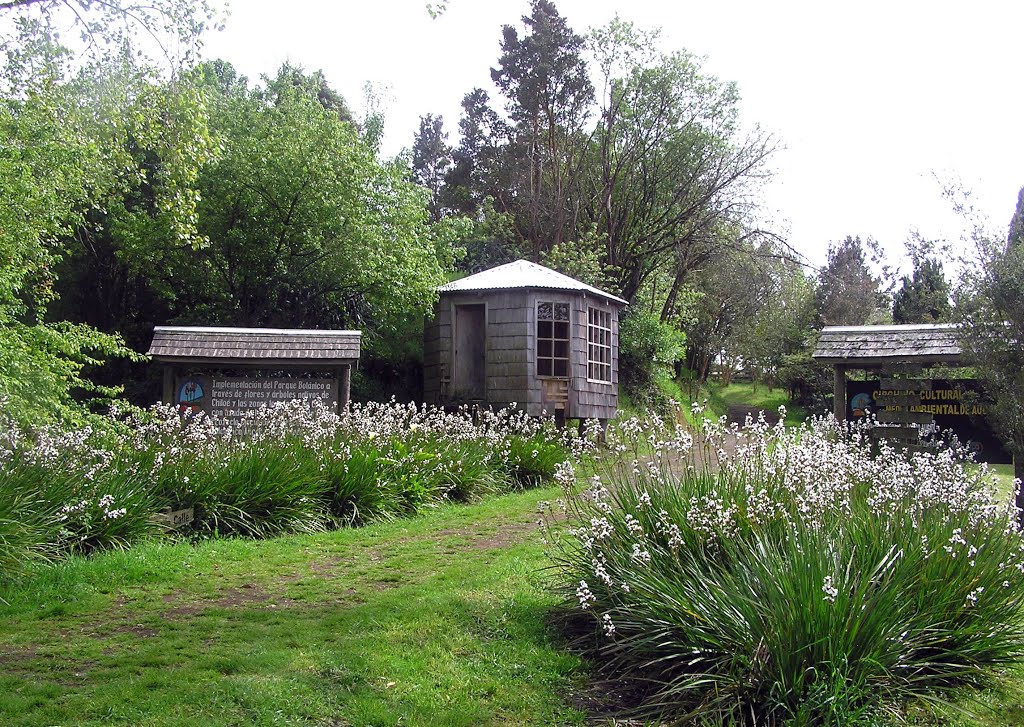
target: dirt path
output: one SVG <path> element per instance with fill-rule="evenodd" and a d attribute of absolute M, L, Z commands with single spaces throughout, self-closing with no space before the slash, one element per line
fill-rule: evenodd
<path fill-rule="evenodd" d="M 761 408 L 735 404 L 728 407 L 727 414 L 728 421 L 731 423 L 735 422 L 741 425 L 744 423 L 748 415 L 756 421 L 762 410 Z M 779 415 L 778 411 L 770 410 L 764 410 L 764 418 L 768 424 L 773 425 L 779 421 Z"/>

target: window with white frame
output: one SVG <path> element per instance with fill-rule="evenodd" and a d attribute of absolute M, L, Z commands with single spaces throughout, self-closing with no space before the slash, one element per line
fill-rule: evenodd
<path fill-rule="evenodd" d="M 570 311 L 569 304 L 561 302 L 538 302 L 537 307 L 536 335 L 537 355 L 537 376 L 567 378 L 569 371 Z"/>
<path fill-rule="evenodd" d="M 611 311 L 588 307 L 588 380 L 611 383 L 611 351 L 612 347 L 611 328 Z"/>

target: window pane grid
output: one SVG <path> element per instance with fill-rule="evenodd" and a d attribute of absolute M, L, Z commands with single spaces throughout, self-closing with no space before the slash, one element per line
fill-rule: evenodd
<path fill-rule="evenodd" d="M 607 383 L 611 383 L 611 312 L 594 308 L 588 308 L 588 379 Z"/>
<path fill-rule="evenodd" d="M 569 330 L 570 308 L 569 303 L 549 302 L 537 302 L 537 376 L 567 378 L 569 371 L 569 346 L 570 334 Z"/>

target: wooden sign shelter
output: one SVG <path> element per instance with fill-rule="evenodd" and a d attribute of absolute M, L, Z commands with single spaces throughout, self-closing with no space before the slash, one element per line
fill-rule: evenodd
<path fill-rule="evenodd" d="M 820 362 L 832 364 L 834 369 L 834 412 L 837 419 L 845 421 L 847 417 L 846 394 L 847 372 L 852 369 L 883 370 L 895 367 L 928 367 L 941 364 L 959 366 L 961 361 L 961 350 L 955 334 L 955 324 L 913 324 L 909 325 L 836 326 L 824 327 L 812 356 Z"/>
<path fill-rule="evenodd" d="M 424 401 L 445 406 L 476 404 L 498 407 L 516 405 L 533 417 L 546 412 L 559 419 L 570 418 L 609 420 L 617 415 L 619 318 L 626 300 L 535 263 L 520 260 L 451 282 L 439 288 L 440 297 L 424 333 Z"/>
<path fill-rule="evenodd" d="M 190 411 L 204 411 L 215 419 L 236 420 L 250 410 L 266 404 L 297 399 L 319 399 L 343 412 L 350 399 L 351 369 L 360 356 L 361 331 L 159 326 L 155 328 L 149 354 L 163 366 L 163 402 Z"/>
<path fill-rule="evenodd" d="M 871 414 L 882 427 L 872 430 L 872 434 L 908 448 L 918 448 L 921 444 L 921 432 L 932 429 L 953 431 L 963 443 L 973 447 L 980 459 L 991 462 L 1010 462 L 1010 457 L 983 418 L 987 407 L 976 381 L 935 379 L 927 376 L 927 369 L 939 365 L 955 367 L 961 365 L 961 352 L 954 324 L 915 324 L 911 325 L 839 326 L 824 328 L 812 356 L 819 361 L 832 364 L 834 369 L 834 416 L 841 421 Z M 877 373 L 876 380 L 847 382 L 847 373 L 855 369 Z"/>

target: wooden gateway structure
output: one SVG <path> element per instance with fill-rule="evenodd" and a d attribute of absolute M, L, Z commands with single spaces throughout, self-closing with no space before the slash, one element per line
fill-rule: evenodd
<path fill-rule="evenodd" d="M 978 382 L 973 380 L 933 378 L 931 371 L 936 366 L 956 368 L 961 365 L 962 355 L 955 324 L 912 324 L 907 325 L 838 326 L 824 328 L 812 356 L 819 361 L 834 367 L 834 416 L 841 421 L 871 416 L 882 426 L 872 429 L 872 435 L 912 449 L 921 447 L 921 434 L 937 431 L 951 431 L 974 451 L 979 460 L 1005 464 L 1012 460 L 984 418 L 992 404 L 984 395 Z M 862 380 L 849 381 L 848 372 L 861 369 L 869 374 Z"/>
<path fill-rule="evenodd" d="M 620 314 L 627 302 L 623 299 L 545 267 L 522 259 L 443 285 L 432 318 L 426 322 L 424 342 L 424 401 L 445 406 L 472 404 L 500 407 L 516 405 L 534 417 L 546 412 L 560 419 L 571 418 L 607 420 L 616 417 L 618 396 L 618 331 Z"/>
<path fill-rule="evenodd" d="M 289 329 L 156 326 L 148 354 L 163 365 L 163 403 L 176 405 L 183 413 L 201 411 L 219 421 L 237 421 L 248 411 L 266 404 L 297 399 L 318 399 L 343 413 L 349 401 L 351 369 L 360 357 L 361 331 Z"/>
<path fill-rule="evenodd" d="M 834 365 L 834 415 L 843 422 L 848 418 L 847 393 L 847 372 L 852 369 L 889 371 L 889 380 L 903 374 L 940 364 L 958 366 L 961 360 L 961 349 L 956 339 L 956 330 L 954 324 L 913 324 L 899 325 L 833 326 L 824 328 L 812 355 L 817 361 Z"/>

